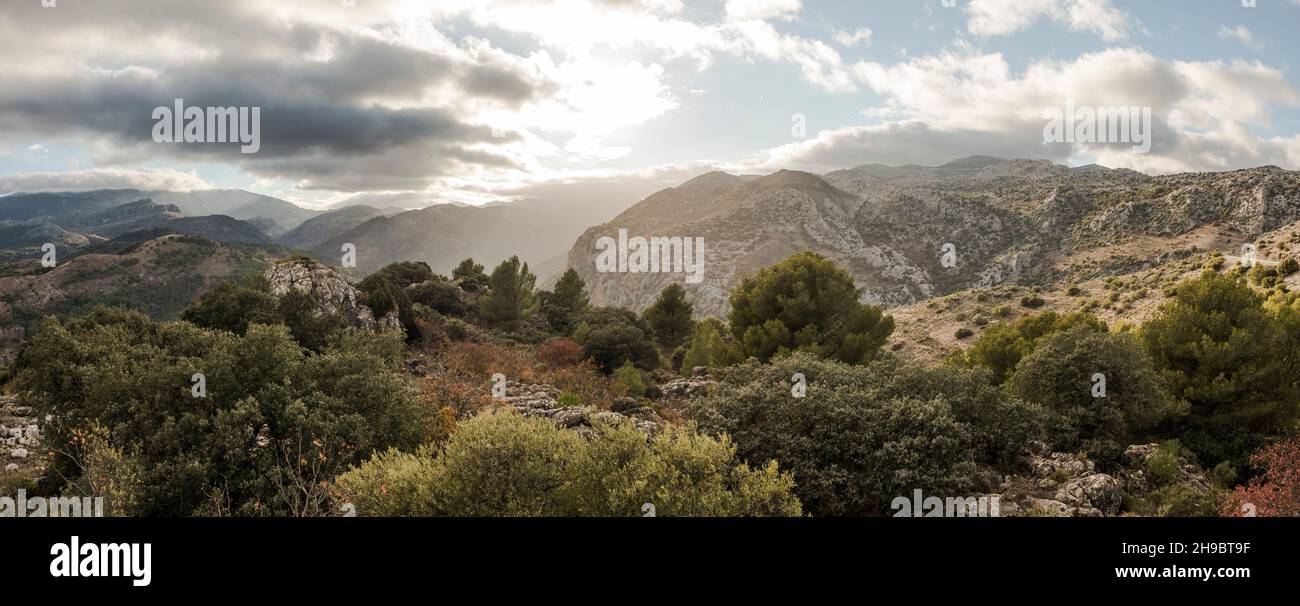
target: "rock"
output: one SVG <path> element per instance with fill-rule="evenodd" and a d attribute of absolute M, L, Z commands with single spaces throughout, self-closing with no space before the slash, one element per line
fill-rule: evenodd
<path fill-rule="evenodd" d="M 5 472 L 14 472 L 18 470 L 19 466 L 15 463 L 11 463 L 5 466 Z"/>
<path fill-rule="evenodd" d="M 625 396 L 616 398 L 610 408 L 612 411 L 622 413 L 640 406 L 635 398 Z"/>
<path fill-rule="evenodd" d="M 1030 497 L 1026 501 L 1027 505 L 1025 515 L 1035 516 L 1034 515 L 1050 517 L 1073 517 L 1075 509 L 1059 501 L 1048 499 L 1042 499 Z"/>
<path fill-rule="evenodd" d="M 569 407 L 558 410 L 550 417 L 558 428 L 573 428 L 586 423 L 590 413 L 590 409 L 583 407 Z"/>
<path fill-rule="evenodd" d="M 717 383 L 707 374 L 707 370 L 703 367 L 695 367 L 692 377 L 674 379 L 660 386 L 660 390 L 663 396 L 669 398 L 682 398 L 693 397 L 707 394 L 712 385 Z"/>
<path fill-rule="evenodd" d="M 15 448 L 10 451 L 10 455 L 12 458 L 23 459 L 27 458 L 29 454 L 28 450 L 24 448 Z"/>
<path fill-rule="evenodd" d="M 376 331 L 378 326 L 370 309 L 359 302 L 359 291 L 334 269 L 306 259 L 292 259 L 275 264 L 267 269 L 264 275 L 272 295 L 278 298 L 286 296 L 292 291 L 309 295 L 314 314 L 340 314 L 354 326 Z M 394 319 L 385 321 L 385 327 L 391 330 Z"/>
<path fill-rule="evenodd" d="M 705 366 L 696 366 L 692 368 L 692 377 L 708 377 L 708 368 Z"/>
<path fill-rule="evenodd" d="M 1065 484 L 1057 493 L 1056 500 L 1080 508 L 1090 508 L 1098 510 L 1100 514 L 1113 515 L 1118 514 L 1122 498 L 1120 483 L 1113 477 L 1106 474 L 1097 473 L 1073 480 Z"/>

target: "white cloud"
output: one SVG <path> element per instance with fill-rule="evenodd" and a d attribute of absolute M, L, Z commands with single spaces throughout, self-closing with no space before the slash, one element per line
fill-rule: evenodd
<path fill-rule="evenodd" d="M 1220 39 L 1238 42 L 1250 48 L 1258 50 L 1262 48 L 1263 44 L 1256 39 L 1251 31 L 1245 25 L 1239 25 L 1233 29 L 1226 26 L 1221 26 L 1217 34 Z M 1300 2 L 1300 0 L 1295 1 Z"/>
<path fill-rule="evenodd" d="M 847 127 L 823 132 L 810 139 L 772 149 L 760 162 L 767 167 L 799 167 L 822 170 L 871 162 L 894 164 L 905 162 L 932 163 L 976 153 L 1009 157 L 1047 158 L 1059 161 L 1090 159 L 1108 166 L 1158 172 L 1231 169 L 1268 164 L 1295 166 L 1300 137 L 1266 139 L 1254 133 L 1269 128 L 1274 107 L 1300 107 L 1300 92 L 1276 69 L 1257 62 L 1169 61 L 1136 49 L 1115 49 L 1083 55 L 1073 60 L 1042 60 L 1031 63 L 1021 74 L 1014 74 L 1003 55 L 980 53 L 965 45 L 948 51 L 892 65 L 864 62 L 852 66 L 860 80 L 886 98 L 885 105 L 866 114 L 882 121 L 875 125 Z M 1154 121 L 1151 153 L 1134 154 L 1131 145 L 1043 144 L 1044 110 L 1062 107 L 1068 100 L 1082 107 L 1151 107 Z"/>
<path fill-rule="evenodd" d="M 1128 36 L 1129 28 L 1137 22 L 1126 12 L 1115 7 L 1110 0 L 971 0 L 966 10 L 970 15 L 968 30 L 975 35 L 996 36 L 1007 35 L 1026 29 L 1042 18 L 1046 18 L 1068 27 L 1073 30 L 1091 32 L 1108 41 L 1122 40 Z"/>
<path fill-rule="evenodd" d="M 834 32 L 833 38 L 836 43 L 846 47 L 852 47 L 869 44 L 873 36 L 872 30 L 868 28 L 861 28 L 853 32 L 838 30 Z"/>
<path fill-rule="evenodd" d="M 128 169 L 102 168 L 96 169 L 55 173 L 21 173 L 0 177 L 0 195 L 16 192 L 57 191 L 79 191 L 101 189 L 137 189 L 153 191 L 185 191 L 211 189 L 212 185 L 192 172 L 184 172 L 169 168 L 145 169 Z"/>
<path fill-rule="evenodd" d="M 801 0 L 727 0 L 725 4 L 725 13 L 729 19 L 740 20 L 754 20 L 791 19 L 801 8 Z"/>

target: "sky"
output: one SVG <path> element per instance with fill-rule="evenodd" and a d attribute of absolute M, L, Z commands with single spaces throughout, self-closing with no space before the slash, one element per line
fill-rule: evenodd
<path fill-rule="evenodd" d="M 1130 168 L 1154 174 L 1274 165 L 1300 170 L 1299 0 L 1165 0 L 711 0 L 44 0 L 3 0 L 0 4 L 0 193 L 129 187 L 166 190 L 242 188 L 318 208 L 357 203 L 404 207 L 533 199 L 635 200 L 713 169 L 754 175 L 788 168 L 821 173 L 869 163 L 936 165 L 973 154 Z M 238 144 L 157 142 L 155 107 L 173 107 L 176 98 L 193 107 L 246 107 L 260 110 L 260 148 L 243 154 Z M 1092 142 L 1044 142 L 1045 111 L 1068 102 L 1079 107 L 1150 107 L 1151 149 Z"/>

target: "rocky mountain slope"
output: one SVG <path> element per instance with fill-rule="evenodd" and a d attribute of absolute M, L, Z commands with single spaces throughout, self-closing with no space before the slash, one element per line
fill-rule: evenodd
<path fill-rule="evenodd" d="M 83 312 L 97 304 L 124 305 L 143 311 L 156 318 L 171 318 L 203 292 L 225 279 L 261 272 L 273 255 L 262 249 L 239 247 L 190 236 L 166 235 L 124 246 L 123 250 L 85 253 L 60 260 L 56 268 L 44 269 L 34 260 L 13 263 L 5 270 L 10 274 L 0 278 L 0 327 L 24 326 L 30 334 L 43 315 L 65 315 Z"/>
<path fill-rule="evenodd" d="M 1199 242 L 1242 241 L 1300 219 L 1300 173 L 1269 167 L 1220 173 L 1193 173 L 1154 177 L 1132 171 L 1090 166 L 1072 168 L 1039 161 L 972 157 L 938 167 L 868 165 L 823 175 L 786 171 L 751 179 L 713 172 L 646 198 L 611 221 L 586 231 L 570 250 L 568 263 L 586 279 L 593 303 L 643 309 L 669 281 L 685 282 L 683 274 L 596 272 L 597 240 L 626 228 L 630 236 L 703 237 L 706 249 L 704 279 L 700 284 L 684 283 L 700 315 L 726 315 L 728 291 L 743 277 L 802 250 L 814 250 L 849 270 L 863 290 L 861 300 L 893 308 L 961 291 L 1007 284 L 1042 287 L 1127 273 L 1156 266 Z"/>
<path fill-rule="evenodd" d="M 287 247 L 306 250 L 320 245 L 334 237 L 347 232 L 373 218 L 396 214 L 403 211 L 399 209 L 381 209 L 364 205 L 355 205 L 325 212 L 306 221 L 278 238 L 279 242 Z"/>
<path fill-rule="evenodd" d="M 515 254 L 535 268 L 547 260 L 564 253 L 583 229 L 615 216 L 622 208 L 598 202 L 574 202 L 533 200 L 479 207 L 441 204 L 388 216 L 375 217 L 312 248 L 311 254 L 326 263 L 339 264 L 342 244 L 351 243 L 357 247 L 357 268 L 362 273 L 368 273 L 394 261 L 424 261 L 436 272 L 447 274 L 463 259 L 470 257 L 490 268 Z M 549 276 L 539 273 L 539 283 Z"/>

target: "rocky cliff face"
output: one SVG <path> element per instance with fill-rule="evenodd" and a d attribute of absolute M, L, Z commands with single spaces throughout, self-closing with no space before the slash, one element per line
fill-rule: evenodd
<path fill-rule="evenodd" d="M 895 307 L 963 290 L 1006 284 L 1048 284 L 1064 278 L 1060 260 L 1107 247 L 1122 247 L 1134 238 L 1178 236 L 1209 225 L 1254 236 L 1300 218 L 1300 174 L 1271 167 L 1221 173 L 1197 173 L 1152 177 L 1131 171 L 1092 166 L 1073 168 L 1037 161 L 972 157 L 939 167 L 869 165 L 819 176 L 790 170 L 752 179 L 713 172 L 649 197 L 607 223 L 587 230 L 571 248 L 567 262 L 585 278 L 593 304 L 644 309 L 669 282 L 683 283 L 694 302 L 697 315 L 726 315 L 729 290 L 745 276 L 803 250 L 816 251 L 849 270 L 862 290 L 861 301 Z M 601 236 L 616 237 L 621 228 L 630 236 L 704 238 L 706 251 L 703 281 L 688 284 L 681 273 L 598 272 L 596 264 Z M 1099 276 L 1136 270 L 1128 259 L 1123 267 L 1108 267 L 1103 260 L 1088 270 Z"/>
<path fill-rule="evenodd" d="M 314 312 L 321 314 L 338 314 L 347 319 L 352 325 L 369 330 L 375 330 L 380 327 L 369 308 L 359 301 L 359 291 L 334 269 L 306 259 L 296 258 L 277 263 L 268 268 L 263 275 L 273 296 L 283 297 L 292 292 L 302 293 L 308 296 L 313 305 Z M 384 318 L 384 326 L 388 327 L 396 318 Z"/>

